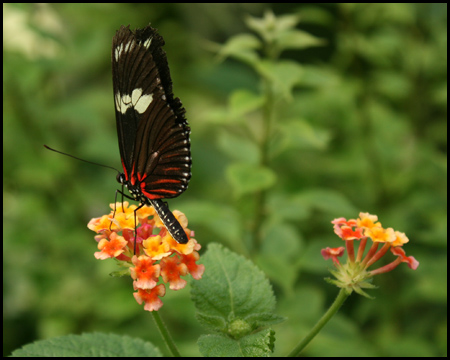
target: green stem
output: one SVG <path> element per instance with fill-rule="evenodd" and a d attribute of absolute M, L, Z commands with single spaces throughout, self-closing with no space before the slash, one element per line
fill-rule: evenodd
<path fill-rule="evenodd" d="M 263 112 L 263 124 L 262 135 L 260 143 L 260 165 L 264 167 L 269 165 L 269 145 L 274 112 L 274 102 L 273 85 L 269 79 L 265 79 L 265 94 L 266 100 Z M 253 237 L 254 241 L 252 249 L 259 250 L 261 245 L 262 239 L 261 229 L 266 213 L 266 198 L 267 190 L 260 190 L 255 195 L 255 203 L 256 209 L 253 230 Z"/>
<path fill-rule="evenodd" d="M 175 357 L 181 357 L 181 355 L 174 342 L 167 328 L 161 318 L 158 311 L 152 311 L 151 313 L 158 329 L 172 356 Z"/>
<path fill-rule="evenodd" d="M 345 301 L 349 295 L 344 289 L 341 289 L 333 304 L 332 304 L 328 310 L 316 324 L 307 335 L 288 355 L 288 357 L 294 357 L 299 356 L 304 349 L 334 315 L 339 309 Z"/>

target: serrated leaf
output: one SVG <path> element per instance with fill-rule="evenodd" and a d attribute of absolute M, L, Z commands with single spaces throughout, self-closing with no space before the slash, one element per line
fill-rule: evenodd
<path fill-rule="evenodd" d="M 286 318 L 272 313 L 257 313 L 246 318 L 246 321 L 258 327 L 264 327 L 280 323 L 286 320 Z"/>
<path fill-rule="evenodd" d="M 246 336 L 238 340 L 232 339 L 223 335 L 205 335 L 201 336 L 198 342 L 200 352 L 206 357 L 269 357 L 273 351 L 274 343 L 274 331 L 267 329 L 260 332 Z"/>
<path fill-rule="evenodd" d="M 255 192 L 260 190 L 267 189 L 274 185 L 276 181 L 276 175 L 271 169 L 266 167 L 248 164 L 236 163 L 229 166 L 226 171 L 227 177 L 233 186 L 235 191 L 238 196 L 248 193 Z"/>
<path fill-rule="evenodd" d="M 149 342 L 146 342 L 141 339 L 127 336 L 121 336 L 113 334 L 93 333 L 87 333 L 80 335 L 70 335 L 39 341 L 26 345 L 12 353 L 12 357 L 161 357 L 162 355 L 158 348 Z"/>
<path fill-rule="evenodd" d="M 192 283 L 191 294 L 199 315 L 198 319 L 205 326 L 214 331 L 219 331 L 229 334 L 230 326 L 237 320 L 241 320 L 247 323 L 250 329 L 253 330 L 262 325 L 282 321 L 281 317 L 274 316 L 275 299 L 271 286 L 263 273 L 252 263 L 243 257 L 232 252 L 217 244 L 210 244 L 207 251 L 202 257 L 202 262 L 205 266 L 205 272 L 201 281 Z M 218 322 L 218 318 L 223 319 Z"/>
<path fill-rule="evenodd" d="M 216 316 L 208 315 L 200 313 L 197 313 L 197 318 L 199 322 L 211 329 L 225 329 L 227 328 L 227 324 L 224 318 L 220 316 Z"/>

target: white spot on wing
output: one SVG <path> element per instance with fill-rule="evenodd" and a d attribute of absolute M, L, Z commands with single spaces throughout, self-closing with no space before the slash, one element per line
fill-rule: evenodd
<path fill-rule="evenodd" d="M 118 91 L 115 95 L 115 100 L 116 110 L 120 112 L 121 108 L 121 104 L 120 106 L 121 100 L 120 94 Z"/>
<path fill-rule="evenodd" d="M 134 89 L 131 96 L 126 94 L 122 95 L 116 92 L 115 99 L 116 108 L 120 113 L 125 114 L 128 108 L 134 108 L 134 110 L 141 114 L 145 112 L 151 103 L 153 99 L 153 94 L 146 95 L 142 95 L 142 89 Z"/>
<path fill-rule="evenodd" d="M 115 48 L 115 59 L 117 63 L 118 61 L 123 49 L 123 44 L 121 44 Z"/>
<path fill-rule="evenodd" d="M 146 95 L 142 95 L 142 89 L 135 89 L 132 94 L 132 104 L 134 108 L 137 112 L 141 114 L 145 112 L 151 103 L 153 99 L 153 94 Z"/>
<path fill-rule="evenodd" d="M 131 99 L 129 95 L 123 95 L 122 97 L 118 91 L 115 96 L 116 109 L 123 114 L 125 114 L 128 108 L 131 107 Z"/>
<path fill-rule="evenodd" d="M 138 88 L 140 89 L 134 89 L 131 96 L 133 105 L 134 105 L 138 102 L 140 97 L 141 97 L 142 93 L 142 89 Z"/>
<path fill-rule="evenodd" d="M 135 39 L 131 40 L 127 43 L 125 45 L 122 43 L 116 47 L 114 53 L 115 61 L 118 62 L 120 57 L 122 56 L 122 54 L 129 52 L 132 48 L 135 42 L 134 40 Z"/>
<path fill-rule="evenodd" d="M 132 46 L 134 42 L 134 40 L 132 40 L 128 42 L 125 46 L 123 52 L 126 53 L 129 51 Z"/>
<path fill-rule="evenodd" d="M 123 95 L 121 98 L 121 107 L 120 111 L 124 114 L 127 111 L 128 107 L 131 107 L 131 99 L 129 95 Z"/>
<path fill-rule="evenodd" d="M 152 38 L 147 39 L 144 43 L 143 45 L 147 50 L 150 46 L 152 41 Z"/>

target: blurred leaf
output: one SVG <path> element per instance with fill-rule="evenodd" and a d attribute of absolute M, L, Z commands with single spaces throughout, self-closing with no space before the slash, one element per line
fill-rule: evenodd
<path fill-rule="evenodd" d="M 241 135 L 237 134 L 227 131 L 222 131 L 218 137 L 218 145 L 223 153 L 240 162 L 244 162 L 250 164 L 254 164 L 258 163 L 259 159 L 259 151 L 256 144 L 248 139 Z"/>
<path fill-rule="evenodd" d="M 314 189 L 312 188 L 307 190 L 309 191 L 300 192 L 292 196 L 293 202 L 302 203 L 313 208 L 318 209 L 333 216 L 338 216 L 338 213 L 345 217 L 349 214 L 359 214 L 360 211 L 366 212 L 369 209 L 356 209 L 352 203 L 343 195 L 336 191 L 325 189 Z"/>
<path fill-rule="evenodd" d="M 192 201 L 183 203 L 183 209 L 188 216 L 190 222 L 206 226 L 224 241 L 241 241 L 242 230 L 241 227 L 241 223 L 239 219 L 240 216 L 237 210 L 226 204 L 222 204 L 210 201 Z M 206 241 L 207 239 L 202 240 Z"/>
<path fill-rule="evenodd" d="M 264 97 L 260 95 L 255 94 L 250 91 L 244 89 L 240 89 L 233 92 L 230 97 L 230 103 L 229 105 L 232 116 L 235 117 L 242 116 L 250 112 L 261 108 L 264 102 Z"/>
<path fill-rule="evenodd" d="M 291 14 L 287 15 L 275 16 L 271 10 L 265 11 L 264 18 L 258 18 L 250 16 L 246 17 L 246 23 L 248 27 L 260 35 L 266 42 L 270 43 L 277 40 L 279 36 L 279 34 L 285 32 L 286 30 L 294 28 L 297 24 L 299 22 L 300 18 L 298 14 Z"/>
<path fill-rule="evenodd" d="M 270 80 L 273 84 L 276 94 L 288 100 L 292 100 L 292 91 L 295 85 L 300 84 L 303 74 L 303 70 L 299 63 L 285 60 L 275 63 L 271 61 L 262 61 L 258 63 L 257 70 L 262 76 Z"/>
<path fill-rule="evenodd" d="M 405 74 L 400 73 L 392 71 L 381 71 L 374 74 L 374 85 L 380 93 L 385 95 L 388 98 L 399 100 L 402 100 L 408 97 L 409 94 L 412 89 L 411 88 L 412 83 Z"/>
<path fill-rule="evenodd" d="M 263 254 L 281 258 L 285 261 L 290 262 L 295 261 L 301 253 L 302 244 L 303 242 L 296 228 L 289 224 L 275 222 L 277 223 L 269 224 L 264 228 L 264 235 L 262 243 L 261 252 Z"/>
<path fill-rule="evenodd" d="M 264 228 L 264 235 L 260 253 L 255 256 L 255 261 L 260 268 L 268 275 L 271 280 L 282 287 L 286 293 L 292 293 L 294 284 L 297 277 L 296 269 L 298 265 L 298 259 L 303 255 L 302 250 L 303 242 L 296 229 L 291 224 L 275 222 L 277 223 L 269 224 Z"/>
<path fill-rule="evenodd" d="M 260 166 L 241 163 L 234 163 L 228 167 L 226 173 L 227 177 L 234 188 L 235 193 L 239 196 L 244 194 L 266 189 L 267 189 L 274 185 L 276 181 L 276 174 L 269 168 Z"/>
<path fill-rule="evenodd" d="M 221 47 L 219 51 L 220 60 L 223 60 L 227 57 L 233 57 L 238 59 L 246 63 L 250 63 L 252 64 L 256 63 L 259 59 L 257 52 L 253 51 L 261 48 L 261 43 L 259 39 L 253 35 L 249 34 L 239 34 L 232 37 L 223 45 Z"/>
<path fill-rule="evenodd" d="M 297 222 L 306 219 L 310 216 L 312 207 L 311 204 L 300 197 L 293 194 L 285 194 L 277 193 L 271 195 L 268 201 L 269 208 L 271 211 L 271 218 L 275 223 L 279 221 L 288 220 L 292 220 Z"/>
<path fill-rule="evenodd" d="M 277 125 L 281 132 L 286 139 L 286 147 L 288 150 L 295 149 L 309 149 L 311 148 L 321 150 L 326 149 L 331 139 L 331 133 L 327 130 L 322 130 L 317 127 L 311 126 L 309 122 L 301 119 L 294 119 L 285 121 Z"/>
<path fill-rule="evenodd" d="M 289 30 L 281 33 L 278 39 L 278 44 L 277 44 L 281 51 L 287 49 L 301 49 L 308 48 L 314 46 L 325 46 L 325 40 L 316 37 L 307 32 L 299 30 Z"/>

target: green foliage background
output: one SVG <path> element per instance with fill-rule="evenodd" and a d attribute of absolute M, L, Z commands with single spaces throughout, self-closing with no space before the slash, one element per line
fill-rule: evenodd
<path fill-rule="evenodd" d="M 71 333 L 110 332 L 138 337 L 158 345 L 161 340 L 148 314 L 134 301 L 130 279 L 112 279 L 106 275 L 115 269 L 113 261 L 95 261 L 96 243 L 86 225 L 90 219 L 106 213 L 117 188 L 114 172 L 45 151 L 43 143 L 79 157 L 120 168 L 114 114 L 110 58 L 112 37 L 121 24 L 136 28 L 151 23 L 164 36 L 175 93 L 183 102 L 192 131 L 193 175 L 188 192 L 170 202 L 171 208 L 185 212 L 200 244 L 219 242 L 251 259 L 266 273 L 276 292 L 278 313 L 289 320 L 273 327 L 276 332 L 275 355 L 285 355 L 319 318 L 338 292 L 323 281 L 331 264 L 321 260 L 320 248 L 341 246 L 329 222 L 336 217 L 356 218 L 360 210 L 378 215 L 383 225 L 406 233 L 410 240 L 405 251 L 421 262 L 415 273 L 404 266 L 375 279 L 374 301 L 352 295 L 338 315 L 308 347 L 305 356 L 445 356 L 447 336 L 447 4 L 272 4 L 5 4 L 3 10 L 3 163 L 4 355 L 29 342 Z M 264 168 L 258 147 L 260 115 L 258 94 L 262 88 L 258 75 L 245 63 L 247 54 L 230 56 L 236 48 L 226 42 L 234 36 L 251 32 L 245 25 L 246 15 L 261 17 L 267 8 L 277 15 L 300 14 L 298 27 L 324 41 L 318 46 L 288 50 L 279 55 L 296 66 L 284 65 L 276 75 L 286 96 L 277 105 L 275 122 Z M 167 291 L 161 313 L 184 355 L 198 356 L 196 340 L 205 330 L 198 325 L 188 289 L 179 292 Z"/>

